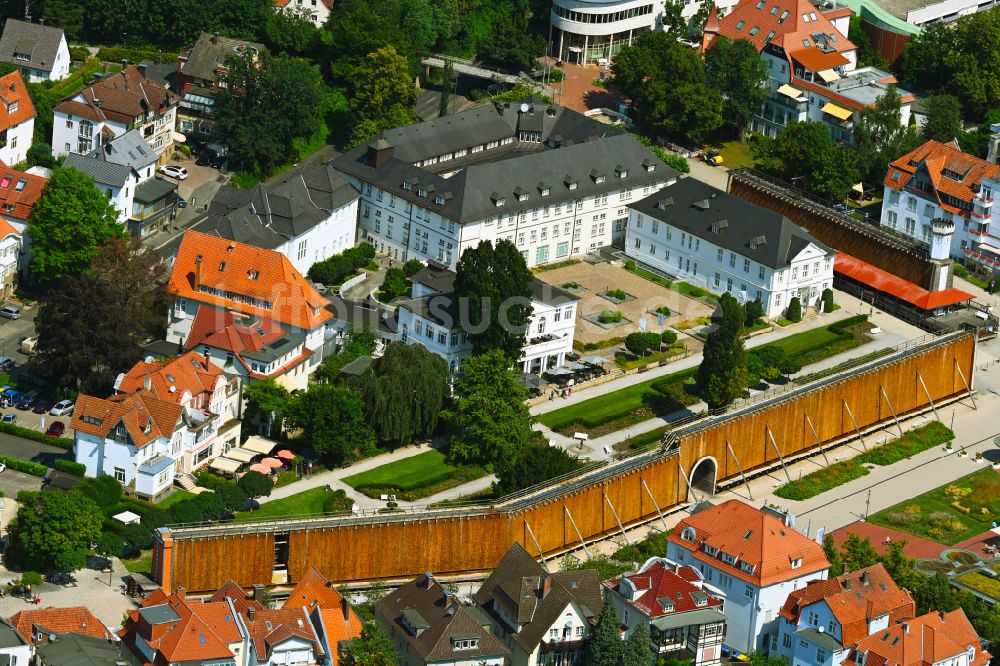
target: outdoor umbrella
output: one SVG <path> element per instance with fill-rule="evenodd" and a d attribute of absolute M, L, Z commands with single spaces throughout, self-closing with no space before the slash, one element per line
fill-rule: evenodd
<path fill-rule="evenodd" d="M 293 461 L 295 457 L 295 454 L 289 450 L 279 450 L 276 454 L 277 457 L 283 460 Z"/>
<path fill-rule="evenodd" d="M 249 466 L 249 471 L 254 471 L 266 475 L 270 475 L 272 470 L 267 465 L 260 463 L 256 463 Z"/>
<path fill-rule="evenodd" d="M 545 382 L 539 377 L 535 375 L 527 373 L 522 373 L 519 378 L 520 383 L 527 388 L 537 388 Z"/>
<path fill-rule="evenodd" d="M 565 366 L 562 366 L 552 369 L 546 371 L 546 374 L 557 376 L 572 375 L 573 371 Z"/>
<path fill-rule="evenodd" d="M 608 358 L 601 356 L 588 356 L 581 359 L 583 363 L 594 365 L 600 365 L 612 362 Z"/>
<path fill-rule="evenodd" d="M 259 463 L 266 466 L 270 469 L 277 469 L 283 467 L 283 462 L 277 458 L 271 457 L 264 457 Z"/>
<path fill-rule="evenodd" d="M 574 371 L 591 370 L 589 366 L 582 363 L 573 362 L 568 365 L 569 369 Z"/>

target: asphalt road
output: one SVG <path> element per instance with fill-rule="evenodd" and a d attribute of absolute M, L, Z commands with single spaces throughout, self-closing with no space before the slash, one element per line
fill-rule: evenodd
<path fill-rule="evenodd" d="M 0 317 L 0 356 L 5 356 L 13 358 L 15 362 L 15 366 L 11 374 L 17 376 L 28 371 L 27 365 L 28 357 L 20 351 L 20 340 L 35 335 L 34 318 L 38 309 L 36 305 L 28 309 L 22 308 L 21 317 L 15 321 Z"/>

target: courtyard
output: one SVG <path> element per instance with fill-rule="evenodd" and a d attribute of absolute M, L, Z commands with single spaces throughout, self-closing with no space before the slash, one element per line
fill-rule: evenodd
<path fill-rule="evenodd" d="M 569 266 L 537 273 L 536 277 L 547 283 L 569 290 L 580 298 L 577 310 L 577 325 L 575 335 L 578 349 L 586 345 L 587 350 L 621 346 L 621 340 L 613 341 L 640 330 L 640 320 L 645 317 L 650 331 L 658 332 L 685 322 L 708 317 L 714 312 L 710 305 L 657 284 L 611 263 L 592 264 L 581 262 Z M 621 321 L 602 324 L 595 320 L 605 311 L 621 313 Z M 659 324 L 657 310 L 667 307 L 671 314 L 664 317 L 663 326 Z M 690 350 L 693 339 L 681 336 Z M 610 299 L 608 291 L 616 292 Z"/>

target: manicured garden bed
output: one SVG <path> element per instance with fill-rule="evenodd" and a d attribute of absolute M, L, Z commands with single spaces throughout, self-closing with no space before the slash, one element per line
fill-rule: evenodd
<path fill-rule="evenodd" d="M 235 521 L 240 522 L 300 515 L 319 515 L 328 510 L 332 512 L 350 510 L 352 503 L 342 492 L 337 497 L 344 497 L 346 501 L 340 502 L 338 506 L 324 508 L 324 505 L 335 491 L 331 491 L 324 487 L 313 488 L 281 499 L 264 502 L 255 510 L 235 514 Z"/>
<path fill-rule="evenodd" d="M 988 467 L 945 486 L 940 487 L 879 512 L 869 517 L 869 522 L 902 531 L 947 545 L 952 545 L 990 530 L 993 522 L 1000 520 L 1000 473 Z"/>
<path fill-rule="evenodd" d="M 343 480 L 346 484 L 370 497 L 377 498 L 384 494 L 394 494 L 398 499 L 410 501 L 426 497 L 486 475 L 485 470 L 477 466 L 457 467 L 446 462 L 444 454 L 435 450 L 420 454 L 347 477 Z"/>
<path fill-rule="evenodd" d="M 936 421 L 907 433 L 902 437 L 874 448 L 852 459 L 839 462 L 806 475 L 796 480 L 778 487 L 774 494 L 785 499 L 800 501 L 811 498 L 824 492 L 869 474 L 865 464 L 888 465 L 910 457 L 925 450 L 941 445 L 954 438 L 954 434 L 940 422 Z"/>

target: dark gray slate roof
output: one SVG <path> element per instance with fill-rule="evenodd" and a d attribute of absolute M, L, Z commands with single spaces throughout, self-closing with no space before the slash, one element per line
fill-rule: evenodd
<path fill-rule="evenodd" d="M 521 631 L 511 634 L 512 640 L 530 654 L 560 618 L 566 607 L 575 600 L 591 623 L 595 623 L 602 607 L 602 596 L 598 572 L 592 569 L 567 571 L 548 574 L 520 544 L 515 543 L 473 597 L 475 603 L 498 622 L 504 624 L 493 609 L 499 605 L 507 615 L 518 620 L 522 626 Z M 551 587 L 544 593 L 546 576 L 551 578 Z"/>
<path fill-rule="evenodd" d="M 133 171 L 139 172 L 155 164 L 157 158 L 154 150 L 147 144 L 138 130 L 131 130 L 85 155 L 73 153 L 67 154 L 64 166 L 75 168 L 91 176 L 97 183 L 119 187 L 123 186 Z"/>
<path fill-rule="evenodd" d="M 289 239 L 300 235 L 328 218 L 331 212 L 351 203 L 359 197 L 358 193 L 332 166 L 310 163 L 288 174 L 281 182 L 271 185 L 259 185 L 248 192 L 225 186 L 217 193 L 208 211 L 208 219 L 199 226 L 199 231 L 210 233 L 229 239 L 268 249 L 278 248 Z"/>
<path fill-rule="evenodd" d="M 10 62 L 42 71 L 51 72 L 63 35 L 63 30 L 55 27 L 8 18 L 0 40 L 0 61 Z M 30 56 L 30 60 L 14 59 L 15 52 Z"/>
<path fill-rule="evenodd" d="M 332 161 L 337 169 L 460 223 L 531 209 L 550 203 L 664 181 L 675 181 L 678 174 L 625 132 L 565 108 L 527 104 L 532 112 L 520 112 L 517 103 L 508 108 L 480 107 L 431 122 L 396 128 Z M 414 165 L 436 156 L 506 138 L 515 138 L 511 144 L 423 167 Z M 369 147 L 379 146 L 393 153 L 377 170 L 368 162 Z M 518 140 L 523 132 L 537 133 L 541 140 Z M 619 178 L 618 167 L 623 167 L 626 175 Z M 524 201 L 519 201 L 518 193 L 528 194 Z M 404 190 L 404 181 L 413 186 Z"/>
<path fill-rule="evenodd" d="M 195 44 L 189 51 L 187 60 L 181 67 L 181 74 L 208 81 L 214 81 L 216 77 L 216 68 L 225 65 L 226 60 L 231 56 L 240 56 L 248 46 L 262 53 L 267 50 L 263 44 L 225 37 L 221 35 L 202 32 Z"/>
<path fill-rule="evenodd" d="M 397 632 L 427 662 L 487 659 L 491 657 L 505 657 L 511 653 L 491 632 L 483 628 L 480 619 L 445 590 L 433 577 L 425 574 L 386 595 L 375 604 L 374 609 L 389 625 L 395 625 Z M 453 650 L 452 640 L 478 639 L 478 648 L 472 649 Z M 418 630 L 417 635 L 410 631 L 410 626 Z"/>
<path fill-rule="evenodd" d="M 139 184 L 136 188 L 134 198 L 135 202 L 146 203 L 152 203 L 172 194 L 178 188 L 176 183 L 156 178 L 152 178 Z"/>
<path fill-rule="evenodd" d="M 693 178 L 685 178 L 631 205 L 631 208 L 644 215 L 660 220 L 696 237 L 704 239 L 722 248 L 750 258 L 759 263 L 777 269 L 786 268 L 792 259 L 811 243 L 828 252 L 833 251 L 803 229 L 778 213 L 755 205 Z M 756 249 L 750 249 L 751 241 L 756 241 Z M 719 229 L 718 234 L 712 230 L 713 224 Z"/>
<path fill-rule="evenodd" d="M 123 660 L 116 645 L 110 641 L 95 637 L 76 633 L 66 633 L 58 636 L 56 641 L 36 646 L 36 654 L 42 665 L 73 666 L 114 666 Z"/>
<path fill-rule="evenodd" d="M 0 617 L 0 648 L 11 648 L 26 645 L 27 641 L 18 632 L 14 627 L 5 620 Z"/>

